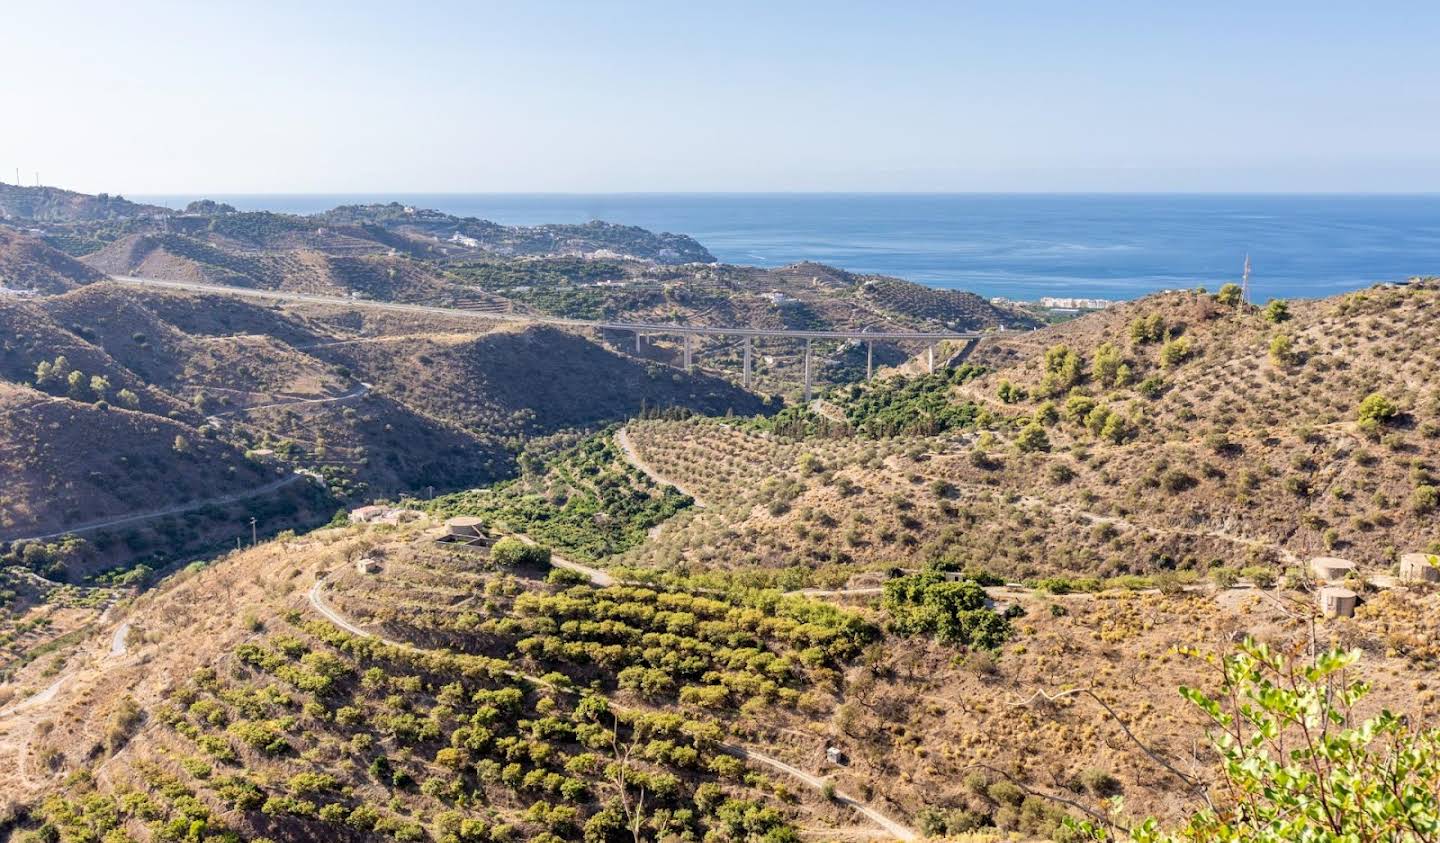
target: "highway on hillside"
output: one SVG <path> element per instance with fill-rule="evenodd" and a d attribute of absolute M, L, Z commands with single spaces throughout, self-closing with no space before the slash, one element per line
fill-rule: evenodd
<path fill-rule="evenodd" d="M 494 322 L 535 323 L 577 328 L 633 332 L 639 335 L 713 335 L 747 337 L 772 337 L 801 339 L 870 340 L 938 342 L 944 340 L 969 340 L 1009 333 L 1003 329 L 983 332 L 943 332 L 871 330 L 796 330 L 587 320 L 509 313 L 497 313 L 346 297 L 237 287 L 204 283 L 162 280 L 111 274 L 110 279 L 122 284 L 149 288 L 351 308 L 358 308 L 475 319 Z"/>

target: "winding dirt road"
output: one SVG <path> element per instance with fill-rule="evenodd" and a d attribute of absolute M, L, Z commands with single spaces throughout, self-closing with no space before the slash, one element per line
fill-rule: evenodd
<path fill-rule="evenodd" d="M 341 402 L 351 400 L 365 396 L 371 390 L 371 385 L 361 382 L 359 386 L 342 395 L 319 398 L 296 398 L 237 408 L 217 413 L 210 414 L 208 418 L 217 419 L 258 410 L 282 407 L 323 404 Z"/>
<path fill-rule="evenodd" d="M 624 427 L 620 427 L 615 434 L 615 440 L 627 462 L 658 484 L 671 486 L 691 498 L 697 508 L 703 508 L 707 505 L 693 490 L 672 479 L 666 477 L 658 472 L 640 457 L 628 435 L 628 430 Z"/>

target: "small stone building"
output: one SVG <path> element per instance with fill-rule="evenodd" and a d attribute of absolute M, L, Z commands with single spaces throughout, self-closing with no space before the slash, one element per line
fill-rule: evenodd
<path fill-rule="evenodd" d="M 1440 556 L 1421 553 L 1409 553 L 1401 556 L 1399 567 L 1400 579 L 1407 582 L 1421 582 L 1440 583 Z"/>
<path fill-rule="evenodd" d="M 380 505 L 370 505 L 357 508 L 350 512 L 349 518 L 352 523 L 369 523 L 379 521 L 384 518 L 387 512 L 387 507 Z"/>
<path fill-rule="evenodd" d="M 1353 617 L 1358 601 L 1358 595 L 1349 589 L 1336 586 L 1328 586 L 1321 589 L 1318 596 L 1319 604 L 1326 617 Z"/>
<path fill-rule="evenodd" d="M 1311 560 L 1310 565 L 1313 574 L 1316 579 L 1326 582 L 1340 581 L 1345 579 L 1356 570 L 1356 564 L 1348 560 L 1332 557 L 1316 557 Z"/>

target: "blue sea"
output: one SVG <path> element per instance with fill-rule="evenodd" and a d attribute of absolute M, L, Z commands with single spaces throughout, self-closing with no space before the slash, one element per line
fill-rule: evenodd
<path fill-rule="evenodd" d="M 1046 295 L 1126 299 L 1163 289 L 1217 286 L 1240 277 L 1246 254 L 1250 256 L 1255 297 L 1318 297 L 1418 275 L 1440 274 L 1440 195 L 870 194 L 418 194 L 297 195 L 209 195 L 239 208 L 309 213 L 342 204 L 395 201 L 508 224 L 577 223 L 598 219 L 694 236 L 722 261 L 770 267 L 809 259 L 864 273 L 885 273 L 936 287 L 972 290 L 983 295 L 1032 300 Z M 199 196 L 134 197 L 179 208 Z"/>

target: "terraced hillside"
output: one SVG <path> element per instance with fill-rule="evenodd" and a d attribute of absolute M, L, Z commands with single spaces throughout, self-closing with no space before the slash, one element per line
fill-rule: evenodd
<path fill-rule="evenodd" d="M 619 629 L 685 640 L 696 655 L 769 654 L 723 670 L 738 694 L 768 693 L 792 707 L 810 683 L 834 681 L 820 662 L 801 668 L 797 648 L 820 646 L 840 660 L 855 652 L 845 612 L 792 600 L 769 612 L 730 602 L 626 587 L 600 588 L 544 582 L 473 550 L 444 549 L 415 534 L 380 537 L 332 532 L 324 537 L 239 555 L 144 597 L 127 614 L 154 620 L 121 651 L 77 660 L 55 700 L 64 721 L 87 731 L 109 721 L 101 761 L 72 755 L 68 748 L 84 737 L 41 730 L 23 715 L 11 716 L 6 735 L 34 735 L 5 768 L 4 791 L 11 799 L 33 792 L 54 774 L 86 768 L 66 796 L 45 801 L 24 825 L 48 823 L 67 836 L 86 828 L 138 830 L 200 820 L 205 834 L 284 837 L 337 834 L 408 839 L 618 839 L 637 826 L 645 836 L 710 834 L 713 839 L 794 840 L 796 825 L 824 830 L 861 823 L 802 783 L 737 757 L 724 721 L 715 715 L 726 685 L 695 685 L 696 692 L 637 684 L 647 659 L 644 649 L 608 643 Z M 347 630 L 324 618 L 317 605 L 333 613 L 358 605 L 402 620 L 415 645 Z M 628 620 L 596 628 L 593 643 L 557 649 L 552 618 L 561 608 L 577 619 L 607 605 Z M 382 559 L 382 575 L 355 580 L 347 573 L 306 590 L 332 564 L 363 556 Z M 225 593 L 225 614 L 194 611 L 197 596 Z M 683 616 L 700 625 L 703 639 L 673 632 Z M 684 693 L 685 714 L 660 704 Z M 432 606 L 430 612 L 393 614 L 410 603 Z M 587 649 L 614 653 L 597 663 L 582 655 Z M 491 595 L 473 605 L 456 601 L 473 592 Z M 117 683 L 128 690 L 111 698 L 99 691 Z M 290 573 L 296 559 L 306 559 L 299 579 Z M 442 636 L 456 645 L 433 650 Z"/>
<path fill-rule="evenodd" d="M 934 577 L 897 577 L 875 597 L 789 596 L 667 574 L 662 585 L 588 583 L 569 570 L 546 568 L 543 553 L 436 544 L 437 521 L 333 529 L 235 554 L 143 595 L 73 651 L 49 680 L 34 663 L 12 683 L 13 699 L 30 700 L 48 682 L 55 692 L 29 709 L 0 709 L 3 792 L 23 801 L 66 778 L 66 791 L 30 804 L 19 827 L 154 833 L 181 818 L 216 833 L 287 840 L 342 833 L 377 839 L 489 838 L 498 825 L 514 839 L 620 839 L 638 819 L 645 836 L 688 833 L 717 840 L 871 837 L 911 839 L 972 832 L 1067 840 L 1064 814 L 1105 816 L 1108 799 L 1122 793 L 1131 809 L 1172 819 L 1191 811 L 1216 759 L 1203 743 L 1203 719 L 1172 688 L 1213 684 L 1209 667 L 1174 650 L 1224 651 L 1241 631 L 1283 649 L 1307 644 L 1312 633 L 1367 652 L 1360 673 L 1375 686 L 1359 713 L 1390 705 L 1426 718 L 1440 714 L 1428 684 L 1434 681 L 1436 593 L 1391 591 L 1374 596 L 1355 618 L 1309 624 L 1304 593 L 1251 587 L 1063 594 L 1012 588 L 989 589 L 995 607 L 956 610 L 967 631 L 930 632 L 903 595 L 942 587 Z M 973 583 L 954 583 L 955 596 L 978 593 Z M 826 761 L 826 746 L 841 750 L 843 764 Z"/>
<path fill-rule="evenodd" d="M 1440 454 L 1440 385 L 1433 378 L 1436 351 L 1421 329 L 1440 310 L 1440 286 L 1416 282 L 1334 300 L 1291 305 L 1278 323 L 1256 308 L 1244 312 L 1191 293 L 1152 298 L 1036 334 L 984 343 L 975 359 L 993 368 L 987 375 L 906 376 L 834 392 L 828 402 L 846 425 L 819 416 L 781 428 L 698 421 L 632 424 L 631 433 L 643 459 L 732 510 L 693 519 L 707 539 L 676 538 L 685 549 L 652 547 L 663 558 L 722 558 L 731 566 L 849 565 L 915 555 L 991 567 L 1008 578 L 1043 576 L 1048 569 L 1102 576 L 1265 566 L 1277 573 L 1312 555 L 1338 552 L 1386 569 L 1403 551 L 1434 546 Z M 1133 325 L 1162 323 L 1157 340 L 1132 338 Z"/>

